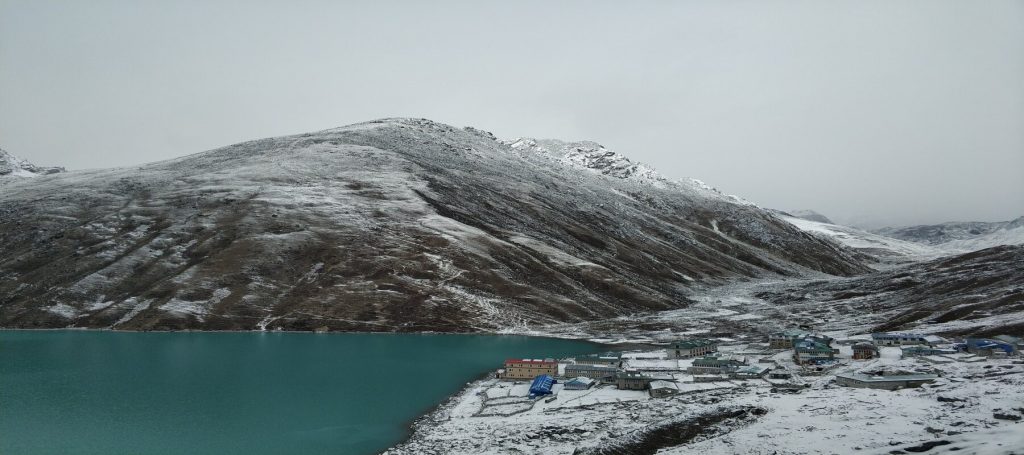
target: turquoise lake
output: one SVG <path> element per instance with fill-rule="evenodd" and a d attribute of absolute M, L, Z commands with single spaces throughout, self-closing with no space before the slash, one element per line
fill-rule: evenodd
<path fill-rule="evenodd" d="M 515 336 L 392 334 L 215 333 L 206 332 L 150 333 L 90 331 L 0 331 L 0 454 L 162 454 L 374 454 L 406 438 L 409 424 L 475 379 L 496 368 L 508 357 L 547 357 L 593 353 L 604 349 L 588 342 Z"/>

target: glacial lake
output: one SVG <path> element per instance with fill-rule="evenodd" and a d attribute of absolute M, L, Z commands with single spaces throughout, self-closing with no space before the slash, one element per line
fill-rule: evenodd
<path fill-rule="evenodd" d="M 481 375 L 498 368 L 507 357 L 548 357 L 594 353 L 606 349 L 589 342 L 515 336 L 398 334 L 221 333 L 211 332 L 141 333 L 98 331 L 0 331 L 0 453 L 7 455 L 34 454 L 221 454 L 374 454 L 406 438 L 409 424 Z"/>

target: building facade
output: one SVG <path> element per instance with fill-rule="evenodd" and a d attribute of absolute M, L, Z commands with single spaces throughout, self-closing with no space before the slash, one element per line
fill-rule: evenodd
<path fill-rule="evenodd" d="M 901 348 L 901 357 L 904 358 L 919 357 L 939 355 L 955 354 L 957 351 L 953 349 L 948 349 L 936 348 L 920 345 L 912 345 Z"/>
<path fill-rule="evenodd" d="M 599 365 L 570 364 L 565 366 L 565 377 L 584 377 L 597 380 L 604 380 L 607 378 L 613 377 L 620 369 L 611 366 Z"/>
<path fill-rule="evenodd" d="M 548 375 L 553 377 L 558 374 L 558 363 L 552 359 L 507 359 L 504 364 L 504 372 L 501 378 L 511 380 L 520 380 L 533 379 L 538 376 L 543 375 Z"/>
<path fill-rule="evenodd" d="M 875 333 L 871 335 L 873 341 L 876 345 L 883 346 L 921 345 L 931 345 L 939 343 L 943 341 L 940 337 L 915 333 L 889 332 L 885 333 Z"/>
<path fill-rule="evenodd" d="M 831 347 L 832 338 L 828 337 L 814 336 L 806 336 L 794 342 L 794 361 L 798 364 L 817 364 L 834 361 L 837 350 Z"/>
<path fill-rule="evenodd" d="M 792 329 L 784 331 L 773 333 L 769 335 L 769 348 L 774 349 L 792 349 L 794 341 L 805 336 L 810 335 L 810 333 L 800 330 Z"/>
<path fill-rule="evenodd" d="M 852 345 L 852 358 L 858 360 L 865 360 L 879 357 L 879 348 L 872 343 L 866 342 L 860 342 Z"/>
<path fill-rule="evenodd" d="M 680 392 L 675 383 L 661 380 L 651 381 L 649 385 L 649 393 L 651 397 L 658 398 L 674 395 Z"/>
<path fill-rule="evenodd" d="M 622 363 L 621 357 L 618 355 L 601 355 L 599 356 L 595 355 L 593 356 L 588 356 L 577 358 L 576 363 L 580 364 L 599 365 L 617 368 L 621 367 Z"/>
<path fill-rule="evenodd" d="M 634 371 L 629 371 L 627 372 L 620 372 L 615 377 L 616 383 L 616 387 L 621 390 L 646 390 L 653 379 Z"/>

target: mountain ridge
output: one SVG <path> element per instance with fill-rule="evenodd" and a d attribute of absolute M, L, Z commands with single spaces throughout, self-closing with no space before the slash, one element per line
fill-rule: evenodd
<path fill-rule="evenodd" d="M 874 230 L 875 233 L 898 239 L 932 246 L 954 252 L 965 252 L 974 251 L 1001 245 L 1024 244 L 1024 215 L 1013 220 L 997 222 L 948 222 L 931 225 L 918 225 L 906 227 L 885 228 Z"/>
<path fill-rule="evenodd" d="M 0 324 L 7 327 L 99 327 L 146 330 L 208 329 L 215 330 L 265 329 L 367 331 L 523 331 L 530 325 L 587 320 L 687 306 L 687 295 L 704 287 L 762 276 L 855 275 L 869 271 L 849 250 L 806 234 L 768 212 L 706 189 L 660 187 L 591 171 L 512 148 L 482 130 L 454 127 L 422 119 L 384 119 L 311 133 L 252 141 L 128 169 L 77 171 L 46 179 L 20 179 L 7 185 L 0 201 Z"/>

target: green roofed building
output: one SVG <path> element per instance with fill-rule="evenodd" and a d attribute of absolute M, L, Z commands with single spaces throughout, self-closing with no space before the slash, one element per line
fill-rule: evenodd
<path fill-rule="evenodd" d="M 717 341 L 706 339 L 694 339 L 674 342 L 667 347 L 667 359 L 677 359 L 697 357 L 706 355 L 717 351 L 718 345 Z"/>
<path fill-rule="evenodd" d="M 718 374 L 731 372 L 746 365 L 745 360 L 728 357 L 704 357 L 696 359 L 692 362 L 691 366 L 687 368 L 687 372 L 694 374 Z"/>
<path fill-rule="evenodd" d="M 794 344 L 794 359 L 797 364 L 817 364 L 833 361 L 838 350 L 830 347 L 831 338 L 825 337 L 808 336 L 797 340 Z"/>

